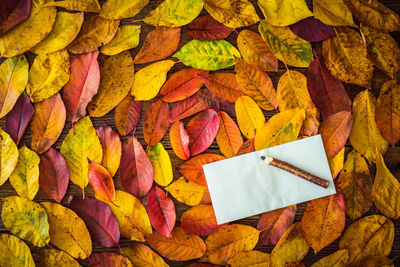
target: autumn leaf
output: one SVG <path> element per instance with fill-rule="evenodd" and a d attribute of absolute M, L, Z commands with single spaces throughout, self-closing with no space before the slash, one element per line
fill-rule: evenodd
<path fill-rule="evenodd" d="M 223 111 L 218 111 L 218 115 L 220 118 L 220 123 L 216 137 L 216 140 L 222 154 L 227 157 L 234 157 L 242 145 L 243 141 L 240 131 L 238 127 L 232 118 L 230 118 L 228 114 Z"/>
<path fill-rule="evenodd" d="M 240 148 L 237 154 L 237 155 L 241 155 L 246 154 L 252 152 L 254 152 L 254 139 L 249 139 L 245 141 Z"/>
<path fill-rule="evenodd" d="M 236 117 L 235 107 L 234 103 L 232 103 L 217 96 L 209 90 L 206 88 L 202 88 L 196 93 L 197 97 L 200 101 L 201 102 L 209 108 L 217 110 L 222 110 L 226 112 L 232 117 Z"/>
<path fill-rule="evenodd" d="M 110 174 L 107 169 L 102 166 L 94 161 L 90 161 L 89 166 L 88 179 L 90 184 L 94 191 L 97 198 L 104 202 L 113 202 L 115 198 L 115 191 L 114 182 Z"/>
<path fill-rule="evenodd" d="M 279 240 L 282 236 L 293 223 L 296 214 L 297 206 L 293 205 L 288 207 L 275 210 L 261 214 L 257 224 L 257 228 L 260 232 L 260 241 L 262 245 L 273 245 L 277 244 Z"/>
<path fill-rule="evenodd" d="M 180 177 L 165 188 L 174 198 L 180 202 L 189 206 L 195 206 L 201 203 L 204 197 L 207 192 L 207 187 L 196 183 L 183 177 Z"/>
<path fill-rule="evenodd" d="M 324 23 L 328 25 L 337 26 L 355 26 L 352 15 L 349 10 L 345 5 L 343 0 L 313 0 L 313 7 L 314 17 L 320 20 Z"/>
<path fill-rule="evenodd" d="M 114 176 L 117 171 L 120 164 L 121 155 L 121 151 L 122 147 L 120 139 L 118 135 L 111 127 L 107 126 L 101 126 L 95 130 L 99 138 L 103 151 L 103 159 L 102 157 L 101 165 L 107 169 L 111 176 Z"/>
<path fill-rule="evenodd" d="M 90 257 L 91 265 L 94 266 L 105 266 L 116 267 L 120 266 L 129 267 L 133 267 L 132 263 L 131 262 L 127 257 L 111 252 L 102 252 L 98 253 L 93 253 Z"/>
<path fill-rule="evenodd" d="M 130 246 L 122 248 L 122 255 L 128 257 L 135 266 L 144 266 L 148 265 L 150 267 L 150 266 L 159 267 L 168 267 L 168 266 L 161 257 L 150 248 L 146 245 L 137 243 Z"/>
<path fill-rule="evenodd" d="M 254 139 L 257 130 L 265 124 L 265 118 L 262 112 L 258 106 L 254 101 L 254 100 L 247 96 L 242 96 L 238 98 L 235 104 L 235 109 L 237 117 L 238 124 L 241 131 L 246 138 L 250 139 Z"/>
<path fill-rule="evenodd" d="M 28 199 L 16 196 L 10 196 L 2 199 L 3 203 L 1 215 L 1 219 L 5 228 L 18 237 L 29 242 L 33 245 L 38 247 L 42 247 L 49 243 L 50 239 L 49 232 L 49 227 L 47 214 L 42 206 Z"/>
<path fill-rule="evenodd" d="M 188 135 L 186 130 L 185 130 L 183 122 L 179 121 L 174 122 L 171 127 L 170 130 L 170 134 L 169 138 L 171 146 L 173 150 L 178 157 L 179 158 L 184 160 L 188 160 L 190 158 L 189 145 L 189 135 Z"/>
<path fill-rule="evenodd" d="M 71 74 L 70 79 L 64 88 L 62 96 L 67 112 L 67 121 L 75 122 L 85 116 L 88 103 L 92 100 L 93 96 L 97 93 L 100 81 L 100 72 L 97 59 L 99 52 L 95 50 L 95 52 L 80 55 L 74 58 L 71 62 Z"/>
<path fill-rule="evenodd" d="M 100 5 L 97 0 L 61 0 L 63 1 L 50 2 L 45 4 L 44 6 L 49 6 L 62 7 L 68 10 L 74 11 L 95 12 L 99 12 L 100 10 Z"/>
<path fill-rule="evenodd" d="M 294 141 L 296 140 L 300 132 L 301 127 L 305 118 L 305 110 L 297 108 L 295 109 L 290 109 L 274 115 L 268 120 L 268 122 L 261 127 L 257 129 L 255 136 L 255 150 L 259 150 L 281 144 Z"/>
<path fill-rule="evenodd" d="M 133 17 L 141 11 L 149 2 L 149 0 L 126 1 L 110 0 L 108 0 L 102 5 L 101 10 L 99 15 L 104 18 L 107 19 L 122 19 L 126 18 Z"/>
<path fill-rule="evenodd" d="M 175 103 L 171 110 L 169 118 L 170 123 L 172 123 L 178 120 L 181 120 L 195 114 L 204 110 L 207 109 L 208 105 L 199 99 L 199 96 L 200 95 L 196 94 L 184 100 Z"/>
<path fill-rule="evenodd" d="M 162 186 L 166 186 L 171 183 L 173 177 L 172 166 L 170 158 L 168 153 L 160 142 L 149 148 L 147 154 L 149 158 L 154 169 L 154 181 L 158 184 Z"/>
<path fill-rule="evenodd" d="M 175 62 L 171 60 L 162 60 L 164 61 L 159 61 L 145 67 L 136 72 L 133 84 L 131 90 L 131 95 L 134 96 L 135 100 L 142 101 L 150 100 L 157 96 L 159 91 L 166 80 L 167 76 L 167 72 L 172 68 Z"/>
<path fill-rule="evenodd" d="M 172 200 L 160 187 L 153 185 L 147 195 L 147 207 L 150 221 L 155 230 L 162 235 L 168 238 L 172 238 L 171 232 L 174 227 L 176 219 L 175 206 Z"/>
<path fill-rule="evenodd" d="M 40 202 L 47 214 L 50 227 L 50 237 L 51 243 L 55 245 L 60 249 L 66 252 L 73 257 L 83 259 L 87 258 L 92 253 L 92 241 L 88 230 L 83 220 L 73 211 L 59 204 L 48 202 Z"/>
<path fill-rule="evenodd" d="M 62 251 L 54 249 L 43 249 L 33 254 L 33 259 L 34 259 L 37 266 L 50 267 L 60 265 L 58 266 L 63 266 L 80 267 L 81 265 L 76 260 L 66 253 Z"/>
<path fill-rule="evenodd" d="M 66 109 L 60 96 L 57 92 L 56 94 L 40 102 L 35 104 L 35 114 L 34 114 L 30 125 L 31 133 L 31 144 L 32 150 L 36 151 L 39 154 L 46 152 L 57 140 L 61 134 L 65 124 L 66 116 Z"/>
<path fill-rule="evenodd" d="M 12 110 L 7 114 L 5 122 L 5 129 L 12 139 L 16 145 L 18 145 L 28 126 L 35 112 L 32 104 L 27 94 L 24 91 L 19 97 Z"/>
<path fill-rule="evenodd" d="M 21 265 L 21 261 L 26 267 L 34 267 L 35 265 L 29 247 L 21 240 L 17 237 L 9 234 L 0 234 L 0 251 L 3 253 L 0 257 L 0 265 L 5 266 L 17 266 Z"/>
<path fill-rule="evenodd" d="M 94 242 L 95 242 L 104 247 L 112 247 L 118 244 L 120 238 L 120 234 L 119 225 L 116 218 L 112 213 L 110 207 L 106 204 L 98 200 L 88 197 L 81 199 L 75 197 L 71 196 L 68 200 L 68 206 L 79 215 L 85 223 Z"/>
<path fill-rule="evenodd" d="M 217 154 L 202 154 L 195 157 L 194 157 L 187 161 L 178 168 L 179 172 L 186 178 L 189 180 L 194 182 L 200 185 L 207 186 L 206 180 L 204 174 L 202 166 L 206 164 L 214 162 L 225 159 L 225 157 Z"/>
<path fill-rule="evenodd" d="M 103 54 L 112 56 L 124 51 L 137 47 L 139 43 L 139 37 L 141 29 L 141 25 L 121 25 L 118 29 L 112 40 L 108 43 L 101 47 L 101 51 Z M 121 63 L 122 67 L 123 66 L 128 64 Z"/>
<path fill-rule="evenodd" d="M 27 18 L 28 18 L 31 10 L 30 0 L 14 0 L 8 1 L 3 3 L 0 9 L 0 35 L 5 33 L 14 27 Z"/>
<path fill-rule="evenodd" d="M 217 73 L 212 73 L 204 77 L 204 82 L 208 90 L 214 94 L 218 97 L 229 102 L 234 103 L 241 94 L 239 87 L 234 74 L 232 73 L 221 72 Z"/>
<path fill-rule="evenodd" d="M 5 61 L 0 64 L 0 118 L 4 117 L 8 113 L 10 112 L 17 101 L 19 97 L 23 92 L 28 82 L 28 71 L 29 65 L 24 55 L 20 55 L 5 60 Z"/>
<path fill-rule="evenodd" d="M 352 267 L 361 266 L 366 266 L 371 267 L 375 266 L 388 267 L 394 267 L 394 265 L 393 263 L 395 259 L 392 260 L 385 256 L 366 256 L 360 260 L 348 266 Z"/>
<path fill-rule="evenodd" d="M 84 13 L 80 12 L 72 13 L 59 10 L 57 13 L 55 22 L 51 31 L 46 38 L 30 49 L 36 54 L 45 54 L 54 52 L 60 50 L 64 49 L 68 45 L 75 39 L 79 32 L 81 28 L 84 18 Z"/>
<path fill-rule="evenodd" d="M 247 0 L 204 0 L 204 6 L 208 13 L 216 20 L 228 27 L 234 28 L 238 28 L 252 25 L 256 23 L 260 20 L 251 2 Z"/>
<path fill-rule="evenodd" d="M 342 171 L 337 181 L 338 187 L 342 190 L 346 205 L 346 213 L 353 221 L 366 213 L 372 205 L 372 196 L 371 192 L 372 188 L 372 181 L 367 163 L 360 153 L 352 150 L 348 155 Z"/>
<path fill-rule="evenodd" d="M 123 143 L 122 148 L 122 152 L 120 166 L 120 181 L 122 186 L 130 193 L 136 197 L 140 198 L 146 195 L 150 189 L 153 183 L 153 179 L 154 175 L 153 167 L 146 153 L 141 145 L 134 136 Z"/>
<path fill-rule="evenodd" d="M 149 146 L 153 146 L 162 140 L 168 129 L 170 124 L 169 122 L 170 112 L 168 104 L 160 99 L 157 99 L 149 106 L 144 117 L 143 128 L 144 139 Z"/>
<path fill-rule="evenodd" d="M 397 219 L 400 217 L 400 200 L 397 196 L 399 195 L 400 191 L 400 184 L 399 182 L 388 169 L 385 164 L 382 156 L 377 149 L 376 151 L 376 174 L 372 190 L 372 197 L 374 201 L 375 205 L 381 213 L 390 218 Z"/>
<path fill-rule="evenodd" d="M 172 56 L 179 59 L 184 65 L 199 69 L 206 70 L 217 70 L 229 67 L 235 64 L 235 57 L 241 57 L 240 53 L 233 45 L 228 42 L 224 40 L 204 41 L 196 40 L 192 40 L 187 43 L 177 52 Z"/>
<path fill-rule="evenodd" d="M 5 183 L 13 171 L 18 161 L 18 157 L 19 152 L 17 147 L 9 135 L 4 131 L 0 128 L 0 186 Z"/>
<path fill-rule="evenodd" d="M 377 127 L 375 120 L 375 113 L 376 99 L 374 95 L 367 89 L 357 94 L 353 101 L 353 126 L 349 138 L 350 144 L 367 159 L 369 163 L 375 162 L 375 149 L 377 148 L 380 153 L 386 152 L 388 145 L 387 141 L 382 137 Z M 367 136 L 367 138 L 360 138 L 360 136 Z"/>
<path fill-rule="evenodd" d="M 289 27 L 278 27 L 270 25 L 266 20 L 262 20 L 259 25 L 258 29 L 261 36 L 268 46 L 274 55 L 280 60 L 288 65 L 295 67 L 308 67 L 313 59 L 311 44 L 304 40 L 299 37 L 292 32 Z"/>
<path fill-rule="evenodd" d="M 219 129 L 220 119 L 216 111 L 211 109 L 208 109 L 201 112 L 194 117 L 187 123 L 186 128 L 187 132 L 189 136 L 189 145 L 190 155 L 193 156 L 197 155 L 203 152 L 211 145 L 215 138 Z"/>
<path fill-rule="evenodd" d="M 229 266 L 235 267 L 246 266 L 258 266 L 263 267 L 263 266 L 267 267 L 270 266 L 271 262 L 270 258 L 270 254 L 261 252 L 259 251 L 254 250 L 250 251 L 243 251 L 236 254 L 229 258 L 228 262 Z"/>
<path fill-rule="evenodd" d="M 366 47 L 364 41 L 358 33 L 347 27 L 336 27 L 334 28 L 336 35 L 322 42 L 322 53 L 327 67 L 334 76 L 344 82 L 358 85 L 367 88 L 371 87 L 371 82 L 373 74 L 373 64 L 368 60 Z"/>
<path fill-rule="evenodd" d="M 393 80 L 383 83 L 379 96 L 377 100 L 376 105 L 375 115 L 376 125 L 379 131 L 386 140 L 393 146 L 400 141 L 400 93 L 399 95 L 400 86 L 398 82 Z"/>
<path fill-rule="evenodd" d="M 164 0 L 157 8 L 153 10 L 145 17 L 143 21 L 148 24 L 154 26 L 180 27 L 189 23 L 198 16 L 203 8 L 203 0 L 193 0 L 189 2 L 180 0 Z"/>
<path fill-rule="evenodd" d="M 181 28 L 156 27 L 155 29 L 148 33 L 140 50 L 135 57 L 134 62 L 136 64 L 143 64 L 160 60 L 164 59 L 168 57 L 174 53 L 177 49 L 179 45 L 181 34 Z"/>
<path fill-rule="evenodd" d="M 331 172 L 332 177 L 334 180 L 338 176 L 341 171 L 343 167 L 345 152 L 345 147 L 343 147 L 336 155 L 330 158 L 328 158 L 328 161 Z"/>
<path fill-rule="evenodd" d="M 322 258 L 310 266 L 313 267 L 317 267 L 334 266 L 332 267 L 346 266 L 348 259 L 349 258 L 347 249 L 342 249 Z"/>
<path fill-rule="evenodd" d="M 193 39 L 202 40 L 222 40 L 228 37 L 234 30 L 233 28 L 227 27 L 214 19 L 209 15 L 205 15 L 197 18 L 193 21 L 187 26 L 187 32 Z"/>
<path fill-rule="evenodd" d="M 135 99 L 128 94 L 116 107 L 114 111 L 114 120 L 117 128 L 120 135 L 125 136 L 129 134 L 138 124 L 140 120 L 142 111 L 142 102 L 134 100 Z"/>
<path fill-rule="evenodd" d="M 209 235 L 205 241 L 207 249 L 205 254 L 200 260 L 200 262 L 207 262 L 220 265 L 225 265 L 230 257 L 239 252 L 252 250 L 258 242 L 259 231 L 251 226 L 237 224 L 233 224 L 220 227 Z"/>
<path fill-rule="evenodd" d="M 259 0 L 258 4 L 267 21 L 272 25 L 277 26 L 286 26 L 294 24 L 297 22 L 313 15 L 311 11 L 308 8 L 305 0 L 284 1 L 278 0 L 271 1 L 267 0 Z"/>
<path fill-rule="evenodd" d="M 102 148 L 98 137 L 91 121 L 89 117 L 85 117 L 78 121 L 74 128 L 69 131 L 62 144 L 60 150 L 66 161 L 70 174 L 70 180 L 81 188 L 84 197 L 84 189 L 88 183 L 88 176 L 89 166 L 88 159 L 97 162 L 101 162 L 103 154 Z"/>
<path fill-rule="evenodd" d="M 19 149 L 18 154 L 19 154 L 18 161 L 14 169 L 9 178 L 11 184 L 19 196 L 32 200 L 36 195 L 38 191 L 39 187 L 39 166 L 40 158 L 36 153 L 25 146 L 24 146 Z"/>
<path fill-rule="evenodd" d="M 339 243 L 339 249 L 347 249 L 349 254 L 349 258 L 348 265 L 359 260 L 366 256 L 388 256 L 392 248 L 394 237 L 394 226 L 391 220 L 381 215 L 369 215 L 371 216 L 364 217 L 348 226 Z"/>
<path fill-rule="evenodd" d="M 212 204 L 201 204 L 191 208 L 187 210 L 181 215 L 180 222 L 180 227 L 188 233 L 197 235 L 202 236 L 207 236 L 215 230 L 220 227 L 217 222 L 215 216 Z"/>
<path fill-rule="evenodd" d="M 309 17 L 298 22 L 290 27 L 293 32 L 298 36 L 307 41 L 312 42 L 319 42 L 329 38 L 335 35 L 335 32 L 332 26 L 325 24 L 319 20 L 313 17 Z"/>

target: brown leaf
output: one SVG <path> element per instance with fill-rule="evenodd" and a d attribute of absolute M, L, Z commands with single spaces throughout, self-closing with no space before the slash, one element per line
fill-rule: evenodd
<path fill-rule="evenodd" d="M 119 133 L 123 136 L 128 134 L 136 127 L 139 122 L 141 117 L 142 107 L 142 101 L 135 101 L 133 97 L 128 94 L 116 107 L 114 113 L 114 120 Z"/>
<path fill-rule="evenodd" d="M 197 18 L 193 21 L 187 26 L 187 31 L 190 36 L 194 39 L 203 40 L 220 40 L 225 39 L 235 30 L 225 26 L 219 22 L 215 20 L 209 15 L 205 15 Z"/>
<path fill-rule="evenodd" d="M 144 138 L 146 142 L 150 147 L 158 143 L 164 136 L 168 129 L 170 124 L 169 122 L 170 112 L 168 104 L 159 99 L 153 102 L 148 108 L 144 118 L 143 129 Z"/>
<path fill-rule="evenodd" d="M 24 20 L 29 16 L 31 8 L 31 0 L 8 0 L 1 3 L 0 8 L 0 35 L 5 33 L 16 25 L 20 22 Z"/>
<path fill-rule="evenodd" d="M 205 86 L 214 94 L 218 97 L 227 101 L 234 103 L 240 95 L 240 90 L 236 81 L 235 75 L 232 73 L 227 73 L 225 72 L 223 73 L 214 73 L 210 74 L 205 77 Z"/>

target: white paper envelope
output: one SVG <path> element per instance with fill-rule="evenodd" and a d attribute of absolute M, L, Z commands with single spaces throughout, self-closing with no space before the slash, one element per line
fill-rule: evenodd
<path fill-rule="evenodd" d="M 295 204 L 330 195 L 336 192 L 320 134 L 292 142 L 208 164 L 203 167 L 218 225 Z M 262 156 L 271 156 L 291 164 L 315 175 L 330 181 L 329 187 L 325 189 L 290 173 L 267 164 L 259 158 Z"/>

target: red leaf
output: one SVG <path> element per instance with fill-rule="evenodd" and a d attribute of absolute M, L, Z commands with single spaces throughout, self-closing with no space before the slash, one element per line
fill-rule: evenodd
<path fill-rule="evenodd" d="M 91 254 L 89 258 L 91 267 L 129 267 L 133 266 L 129 259 L 126 257 L 115 253 L 109 252 L 101 252 L 99 253 L 95 253 Z"/>
<path fill-rule="evenodd" d="M 245 141 L 240 148 L 237 154 L 238 155 L 240 155 L 248 153 L 255 151 L 254 143 L 254 139 L 249 139 Z"/>
<path fill-rule="evenodd" d="M 120 163 L 121 155 L 121 147 L 122 147 L 120 139 L 118 135 L 111 127 L 107 126 L 100 126 L 96 131 L 103 149 L 103 156 L 102 160 L 101 165 L 107 169 L 111 176 L 114 176 L 118 169 Z"/>
<path fill-rule="evenodd" d="M 165 193 L 162 189 L 154 185 L 150 190 L 147 195 L 147 208 L 150 221 L 155 230 L 164 236 L 170 238 L 172 238 L 171 232 L 174 227 L 176 219 L 175 206 L 172 200 Z"/>
<path fill-rule="evenodd" d="M 213 207 L 210 203 L 209 205 L 199 205 L 191 208 L 184 212 L 181 217 L 180 225 L 182 229 L 191 234 L 202 236 L 208 236 L 212 232 L 221 226 L 225 225 L 227 224 L 218 225 L 214 213 Z"/>
<path fill-rule="evenodd" d="M 189 145 L 189 137 L 187 131 L 185 130 L 183 122 L 179 121 L 176 121 L 176 122 L 172 124 L 170 131 L 170 142 L 174 152 L 181 159 L 186 160 L 190 158 Z"/>
<path fill-rule="evenodd" d="M 31 103 L 29 98 L 25 92 L 18 98 L 18 99 L 13 108 L 7 115 L 5 125 L 6 132 L 8 132 L 14 142 L 18 145 L 18 144 L 35 112 L 32 104 Z"/>
<path fill-rule="evenodd" d="M 307 41 L 312 42 L 319 42 L 329 38 L 335 35 L 335 32 L 333 26 L 327 25 L 317 19 L 313 17 L 308 18 L 304 19 L 291 26 L 291 30 L 298 36 Z"/>
<path fill-rule="evenodd" d="M 165 96 L 161 99 L 166 102 L 174 102 L 188 98 L 194 94 L 203 86 L 204 82 L 204 76 L 207 76 L 208 72 L 203 70 L 199 70 L 191 68 L 187 69 L 183 69 L 173 74 L 166 82 L 161 89 L 160 93 Z"/>
<path fill-rule="evenodd" d="M 104 247 L 111 247 L 118 244 L 120 238 L 120 234 L 119 225 L 116 218 L 112 213 L 110 207 L 106 204 L 98 200 L 88 197 L 82 199 L 71 196 L 68 200 L 68 206 L 77 213 L 79 217 L 83 219 L 88 229 L 93 240 L 94 241 Z"/>
<path fill-rule="evenodd" d="M 208 89 L 214 94 L 218 97 L 222 99 L 230 102 L 235 103 L 237 99 L 241 94 L 239 87 L 236 81 L 235 74 L 231 73 L 226 73 L 222 72 L 220 73 L 213 73 L 205 77 L 205 84 Z"/>
<path fill-rule="evenodd" d="M 102 201 L 109 202 L 113 202 L 115 199 L 115 191 L 114 182 L 109 172 L 102 166 L 94 161 L 90 161 L 89 166 L 88 180 L 95 193 Z"/>
<path fill-rule="evenodd" d="M 197 95 L 197 94 L 194 95 L 184 100 L 177 102 L 173 107 L 170 113 L 169 121 L 172 123 L 178 120 L 181 120 L 192 115 L 204 110 L 207 108 L 207 105 L 200 101 Z"/>
<path fill-rule="evenodd" d="M 236 117 L 235 106 L 234 104 L 226 100 L 220 98 L 206 88 L 202 88 L 204 89 L 199 90 L 197 94 L 196 94 L 201 102 L 202 102 L 207 106 L 210 108 L 217 110 L 222 110 L 228 113 L 228 115 L 232 117 Z"/>
<path fill-rule="evenodd" d="M 120 166 L 120 180 L 121 184 L 127 191 L 133 195 L 138 198 L 145 196 L 150 189 L 153 183 L 154 171 L 151 163 L 146 153 L 143 149 L 141 145 L 133 135 L 132 138 L 130 138 L 123 144 L 122 149 L 122 154 Z"/>
<path fill-rule="evenodd" d="M 213 142 L 218 131 L 220 120 L 218 113 L 212 109 L 208 109 L 203 111 L 191 119 L 188 123 L 186 128 L 189 136 L 189 149 L 192 156 L 199 154 L 206 150 Z"/>
<path fill-rule="evenodd" d="M 64 87 L 62 96 L 67 110 L 67 121 L 75 122 L 86 115 L 86 107 L 96 93 L 98 89 L 100 81 L 100 72 L 97 59 L 99 51 L 89 53 L 80 55 L 74 58 L 71 63 L 71 72 L 70 79 Z"/>
<path fill-rule="evenodd" d="M 142 107 L 142 101 L 135 101 L 133 97 L 128 95 L 116 106 L 114 116 L 115 123 L 120 134 L 124 136 L 128 134 L 136 127 L 139 122 L 141 117 Z"/>
<path fill-rule="evenodd" d="M 227 38 L 234 30 L 233 28 L 229 28 L 215 20 L 209 15 L 205 15 L 197 18 L 188 25 L 187 31 L 190 36 L 194 39 L 203 40 L 221 40 Z"/>
<path fill-rule="evenodd" d="M 51 147 L 50 149 L 41 156 L 39 167 L 39 181 L 40 187 L 47 196 L 52 199 L 60 203 L 66 192 L 69 182 L 69 171 L 64 158 L 61 153 Z"/>
<path fill-rule="evenodd" d="M 351 109 L 351 101 L 348 95 L 346 90 L 341 81 L 334 77 L 326 67 L 324 63 L 323 58 L 315 57 L 315 59 L 310 65 L 307 71 L 307 80 L 308 90 L 313 101 L 315 105 L 321 113 L 324 119 L 338 112 L 342 111 L 346 111 Z"/>
<path fill-rule="evenodd" d="M 31 0 L 3 0 L 0 4 L 0 35 L 2 35 L 22 21 L 29 17 L 30 12 L 31 8 Z"/>
<path fill-rule="evenodd" d="M 170 124 L 169 122 L 170 112 L 168 104 L 164 102 L 160 99 L 158 99 L 151 104 L 147 110 L 146 114 L 144 118 L 143 128 L 144 138 L 146 142 L 150 147 L 158 143 L 164 136 L 168 129 Z"/>

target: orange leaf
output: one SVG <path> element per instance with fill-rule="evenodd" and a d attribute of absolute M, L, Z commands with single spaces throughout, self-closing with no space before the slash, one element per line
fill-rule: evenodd
<path fill-rule="evenodd" d="M 130 133 L 137 125 L 140 120 L 141 116 L 142 108 L 142 101 L 135 101 L 133 97 L 128 95 L 116 106 L 114 116 L 115 123 L 118 130 L 121 135 L 124 136 Z"/>
<path fill-rule="evenodd" d="M 146 142 L 150 147 L 158 143 L 164 136 L 168 129 L 169 125 L 169 118 L 170 112 L 168 104 L 164 102 L 160 99 L 158 99 L 151 104 L 147 110 L 146 114 L 144 118 L 143 129 L 144 138 Z"/>
<path fill-rule="evenodd" d="M 222 225 L 218 225 L 216 219 L 212 204 L 207 205 L 203 204 L 191 208 L 185 211 L 181 216 L 180 222 L 180 226 L 187 232 L 193 234 L 201 236 L 207 236 L 216 229 Z"/>
<path fill-rule="evenodd" d="M 171 127 L 170 130 L 170 142 L 174 152 L 179 158 L 185 160 L 189 159 L 190 155 L 189 148 L 189 137 L 186 130 L 185 130 L 183 122 L 179 121 L 174 122 Z"/>
<path fill-rule="evenodd" d="M 242 145 L 237 153 L 237 155 L 240 155 L 252 152 L 255 150 L 254 143 L 254 139 L 249 139 L 245 141 Z"/>
<path fill-rule="evenodd" d="M 328 162 L 330 167 L 332 178 L 335 179 L 341 171 L 343 167 L 345 152 L 345 147 L 343 147 L 337 154 L 332 157 L 328 158 Z"/>
<path fill-rule="evenodd" d="M 102 166 L 94 161 L 90 161 L 89 166 L 89 171 L 88 176 L 89 182 L 96 194 L 102 201 L 109 202 L 113 202 L 115 199 L 115 191 L 114 182 L 111 176 L 107 170 Z"/>
<path fill-rule="evenodd" d="M 227 73 L 213 73 L 208 75 L 205 79 L 205 86 L 214 94 L 218 97 L 222 99 L 226 100 L 234 104 L 236 100 L 240 95 L 240 90 L 236 81 L 235 75 L 232 73 Z"/>
<path fill-rule="evenodd" d="M 194 95 L 184 100 L 175 103 L 175 104 L 171 110 L 169 120 L 171 123 L 188 117 L 201 111 L 205 110 L 208 106 L 204 103 L 200 101 L 197 94 Z"/>
<path fill-rule="evenodd" d="M 220 123 L 216 138 L 217 143 L 220 149 L 222 154 L 227 157 L 232 157 L 236 155 L 243 143 L 243 140 L 240 131 L 238 127 L 232 118 L 230 118 L 228 114 L 223 111 L 217 111 L 220 118 Z"/>
<path fill-rule="evenodd" d="M 107 126 L 100 126 L 96 131 L 103 149 L 103 156 L 102 160 L 101 165 L 107 169 L 111 176 L 114 176 L 117 171 L 120 164 L 121 155 L 121 151 L 122 147 L 120 139 L 118 135 L 111 127 Z"/>
<path fill-rule="evenodd" d="M 225 159 L 225 157 L 220 155 L 214 154 L 201 154 L 187 161 L 178 168 L 179 172 L 183 175 L 189 180 L 201 185 L 207 185 L 204 174 L 203 170 L 202 165 L 221 160 Z"/>
<path fill-rule="evenodd" d="M 228 265 L 232 267 L 250 266 L 265 267 L 269 267 L 271 264 L 270 254 L 261 252 L 259 251 L 253 250 L 251 251 L 243 251 L 236 254 L 228 260 Z"/>

